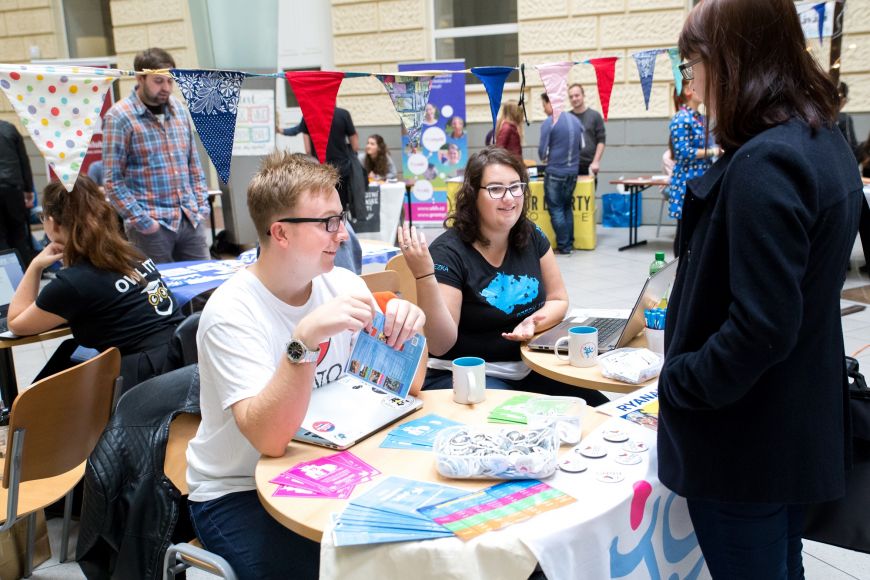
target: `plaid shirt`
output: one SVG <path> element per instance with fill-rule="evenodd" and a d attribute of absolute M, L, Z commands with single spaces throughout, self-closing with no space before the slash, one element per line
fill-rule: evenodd
<path fill-rule="evenodd" d="M 194 227 L 208 215 L 207 190 L 204 173 L 194 144 L 192 122 L 178 99 L 171 97 L 165 109 L 165 119 L 163 123 L 143 104 L 134 90 L 129 97 L 115 104 L 105 115 L 103 129 L 103 155 L 106 193 L 109 200 L 122 216 L 126 225 L 140 231 L 149 229 L 155 220 L 172 231 L 177 231 L 181 225 L 182 213 Z"/>

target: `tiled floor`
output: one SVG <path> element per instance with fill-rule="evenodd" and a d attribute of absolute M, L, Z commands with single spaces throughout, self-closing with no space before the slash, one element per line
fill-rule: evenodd
<path fill-rule="evenodd" d="M 671 257 L 673 228 L 663 228 L 663 238 L 649 240 L 647 245 L 622 252 L 616 250 L 627 242 L 627 230 L 598 228 L 598 248 L 594 251 L 583 251 L 557 258 L 568 287 L 572 306 L 603 308 L 630 308 L 646 277 L 655 250 L 664 250 Z M 813 542 L 805 542 L 804 557 L 807 578 L 825 580 L 870 579 L 870 556 Z M 28 385 L 57 344 L 52 342 L 16 348 L 15 356 L 19 384 Z M 843 317 L 846 354 L 852 353 L 870 342 L 870 309 Z M 84 578 L 75 562 L 59 565 L 56 558 L 39 567 L 32 577 L 44 579 L 67 578 Z M 846 282 L 848 288 L 870 283 L 870 276 L 858 274 L 858 266 L 863 263 L 860 246 L 856 246 L 852 262 L 852 269 Z M 50 520 L 49 525 L 53 554 L 57 553 L 60 531 L 60 520 Z M 866 373 L 870 368 L 870 348 L 858 356 Z M 654 235 L 655 227 L 641 227 L 640 239 Z M 204 578 L 208 576 L 196 572 L 189 577 Z"/>

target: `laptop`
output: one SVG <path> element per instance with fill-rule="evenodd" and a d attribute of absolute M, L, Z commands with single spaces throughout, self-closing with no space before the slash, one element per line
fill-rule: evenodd
<path fill-rule="evenodd" d="M 346 375 L 313 391 L 305 418 L 295 436 L 294 440 L 340 450 L 346 449 L 356 444 L 385 427 L 414 412 L 423 406 L 422 400 L 409 395 L 406 400 L 391 394 L 387 394 L 351 375 Z"/>
<path fill-rule="evenodd" d="M 593 326 L 599 330 L 599 353 L 627 346 L 645 327 L 644 310 L 657 307 L 662 298 L 669 295 L 676 275 L 678 259 L 674 259 L 658 272 L 647 279 L 628 318 L 607 318 L 567 319 L 530 341 L 527 348 L 536 351 L 553 352 L 557 340 L 567 335 L 569 328 L 576 326 Z M 560 353 L 567 354 L 567 348 L 560 347 Z"/>
<path fill-rule="evenodd" d="M 8 249 L 4 250 L 0 250 L 0 333 L 8 331 L 7 321 L 8 311 L 11 300 L 21 281 L 24 275 L 23 266 L 17 251 L 13 249 Z"/>

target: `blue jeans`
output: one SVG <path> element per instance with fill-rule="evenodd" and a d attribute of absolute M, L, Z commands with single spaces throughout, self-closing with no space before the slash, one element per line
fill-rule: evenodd
<path fill-rule="evenodd" d="M 486 380 L 486 388 L 500 390 L 519 390 L 551 396 L 564 396 L 579 397 L 585 399 L 588 405 L 595 406 L 608 402 L 608 398 L 599 391 L 577 387 L 556 381 L 532 371 L 525 378 L 517 380 L 497 378 L 487 375 Z M 427 369 L 423 390 L 452 389 L 452 375 L 451 371 L 435 369 Z"/>
<path fill-rule="evenodd" d="M 690 515 L 698 541 L 710 572 L 713 578 L 722 578 L 772 580 L 799 580 L 805 578 L 802 562 L 802 535 L 804 524 L 804 507 L 799 505 L 775 504 L 754 504 L 693 500 L 687 500 Z"/>
<path fill-rule="evenodd" d="M 563 251 L 573 250 L 574 243 L 573 194 L 578 176 L 562 176 L 552 175 L 548 173 L 545 177 L 544 186 L 545 198 L 550 216 L 553 229 L 555 233 L 557 249 Z"/>
<path fill-rule="evenodd" d="M 189 502 L 191 516 L 196 535 L 206 549 L 219 555 L 226 559 L 241 580 L 292 578 L 296 580 L 307 579 L 317 580 L 319 576 L 320 552 L 319 544 L 294 533 L 279 523 L 267 513 L 258 499 L 256 491 L 246 491 L 227 494 L 217 499 L 205 502 Z"/>

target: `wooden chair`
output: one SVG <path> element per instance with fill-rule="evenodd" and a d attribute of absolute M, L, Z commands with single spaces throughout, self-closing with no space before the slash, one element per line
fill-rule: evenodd
<path fill-rule="evenodd" d="M 9 431 L 11 437 L 7 452 L 0 496 L 0 532 L 5 531 L 21 518 L 27 517 L 27 558 L 24 577 L 31 576 L 36 512 L 65 497 L 60 563 L 67 558 L 73 487 L 84 475 L 87 460 L 108 422 L 112 410 L 115 391 L 119 386 L 121 356 L 117 348 L 111 348 L 97 356 L 76 366 L 38 381 L 15 399 L 10 416 Z"/>
<path fill-rule="evenodd" d="M 174 579 L 177 574 L 192 567 L 229 580 L 233 580 L 237 578 L 232 568 L 225 559 L 203 548 L 197 539 L 195 538 L 189 542 L 170 545 L 167 549 L 164 559 L 164 579 L 169 580 Z M 201 421 L 201 416 L 182 412 L 174 418 L 170 424 L 169 434 L 164 461 L 164 473 L 184 497 L 190 492 L 186 480 L 186 471 L 187 467 L 186 452 L 189 441 L 194 437 Z"/>
<path fill-rule="evenodd" d="M 360 275 L 365 282 L 371 292 L 392 292 L 398 294 L 400 293 L 400 275 L 395 271 L 387 269 L 387 270 Z"/>
<path fill-rule="evenodd" d="M 400 253 L 389 260 L 386 265 L 386 270 L 391 270 L 396 272 L 399 276 L 399 292 L 402 298 L 417 305 L 417 299 L 416 280 L 408 267 L 404 256 Z"/>

